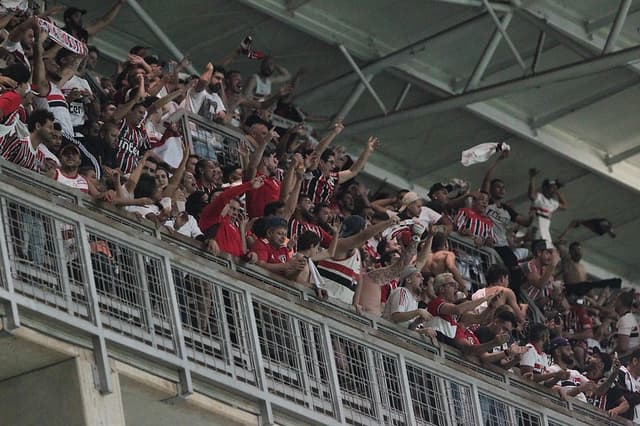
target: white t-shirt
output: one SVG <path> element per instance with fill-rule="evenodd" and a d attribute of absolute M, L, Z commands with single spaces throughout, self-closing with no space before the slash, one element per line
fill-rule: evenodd
<path fill-rule="evenodd" d="M 521 357 L 520 366 L 525 366 L 532 367 L 534 374 L 542 374 L 547 373 L 550 365 L 549 357 L 546 353 L 537 351 L 533 344 L 530 343 L 525 346 L 529 349 Z"/>
<path fill-rule="evenodd" d="M 192 88 L 189 89 L 185 98 L 182 104 L 183 107 L 189 112 L 195 113 L 210 120 L 214 119 L 219 111 L 226 112 L 226 108 L 222 100 L 218 94 L 214 93 L 210 93 L 205 90 L 198 92 Z"/>
<path fill-rule="evenodd" d="M 427 229 L 428 229 L 430 225 L 437 223 L 443 215 L 428 207 L 421 207 L 421 211 L 418 217 L 403 220 L 396 225 L 386 228 L 382 235 L 383 238 L 394 238 L 399 235 L 400 232 L 410 228 L 415 223 L 419 223 Z"/>
<path fill-rule="evenodd" d="M 176 231 L 185 236 L 192 238 L 196 238 L 201 235 L 204 235 L 200 229 L 196 220 L 192 215 L 188 215 L 188 219 L 186 223 Z M 165 226 L 173 230 L 174 228 L 174 221 L 175 220 L 171 219 L 165 222 Z"/>
<path fill-rule="evenodd" d="M 73 126 L 76 127 L 84 125 L 86 117 L 85 114 L 85 103 L 81 100 L 77 101 L 69 102 L 69 110 Z M 70 79 L 68 80 L 62 88 L 62 91 L 65 96 L 69 95 L 73 89 L 86 90 L 92 93 L 89 83 L 84 79 L 75 75 Z"/>
<path fill-rule="evenodd" d="M 160 209 L 154 204 L 150 204 L 152 205 L 136 206 L 126 206 L 125 209 L 130 212 L 133 213 L 137 213 L 146 218 L 146 216 L 150 213 L 154 215 L 156 215 L 160 214 Z"/>
<path fill-rule="evenodd" d="M 636 319 L 634 315 L 630 312 L 628 312 L 619 319 L 616 326 L 616 334 L 619 334 L 629 336 L 629 349 L 632 349 L 640 345 L 639 327 Z"/>
<path fill-rule="evenodd" d="M 627 390 L 632 392 L 636 392 L 640 391 L 640 378 L 634 378 L 630 373 L 626 367 L 623 366 L 619 368 L 624 374 L 625 380 L 624 384 Z M 636 405 L 634 408 L 634 413 L 633 424 L 640 424 L 640 405 Z"/>
<path fill-rule="evenodd" d="M 572 369 L 568 369 L 565 371 L 569 372 L 570 376 L 568 380 L 559 380 L 556 385 L 558 386 L 571 388 L 580 386 L 590 381 L 588 378 L 578 371 Z M 554 363 L 547 370 L 548 373 L 553 373 L 563 370 L 560 366 Z M 585 403 L 587 402 L 586 396 L 582 392 L 575 397 Z"/>
<path fill-rule="evenodd" d="M 487 208 L 486 215 L 493 221 L 493 229 L 495 241 L 494 246 L 499 247 L 508 246 L 507 233 L 509 225 L 516 220 L 517 214 L 510 206 L 503 204 L 499 206 L 492 202 Z"/>
<path fill-rule="evenodd" d="M 533 222 L 531 226 L 535 226 L 537 228 L 535 236 L 536 239 L 544 239 L 550 247 L 553 247 L 552 240 L 550 233 L 550 224 L 552 215 L 559 207 L 559 201 L 554 198 L 548 198 L 543 195 L 542 192 L 538 192 L 535 200 L 533 201 L 531 209 L 535 214 Z"/>
<path fill-rule="evenodd" d="M 383 318 L 393 322 L 391 317 L 393 313 L 400 312 L 409 312 L 418 308 L 418 302 L 408 289 L 404 287 L 400 287 L 393 290 L 390 295 L 385 304 L 383 315 Z M 398 324 L 407 327 L 411 320 Z"/>

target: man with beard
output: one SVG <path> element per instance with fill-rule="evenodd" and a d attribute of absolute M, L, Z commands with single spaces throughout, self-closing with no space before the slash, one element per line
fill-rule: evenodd
<path fill-rule="evenodd" d="M 541 383 L 548 387 L 552 387 L 560 380 L 567 380 L 571 375 L 566 371 L 559 369 L 554 372 L 549 371 L 550 364 L 548 355 L 543 350 L 549 342 L 549 330 L 544 324 L 536 323 L 531 326 L 529 332 L 529 339 L 530 343 L 526 344 L 527 350 L 522 356 L 520 363 L 520 370 L 523 377 L 537 383 Z"/>
<path fill-rule="evenodd" d="M 553 389 L 562 395 L 566 393 L 567 390 L 572 389 L 570 396 L 577 396 L 582 402 L 587 402 L 584 393 L 593 392 L 595 389 L 595 383 L 578 371 L 572 368 L 575 364 L 574 354 L 569 340 L 560 336 L 551 340 L 549 346 L 549 352 L 554 362 L 548 367 L 547 371 L 551 373 L 565 371 L 569 373 L 569 377 L 559 381 L 555 384 Z"/>
<path fill-rule="evenodd" d="M 88 12 L 84 9 L 79 9 L 75 7 L 70 7 L 65 10 L 64 17 L 65 27 L 62 29 L 80 40 L 86 43 L 89 37 L 94 35 L 109 25 L 118 14 L 123 6 L 126 2 L 126 0 L 118 0 L 110 10 L 103 16 L 87 27 L 83 27 L 82 16 Z"/>
<path fill-rule="evenodd" d="M 547 245 L 548 243 L 544 240 L 540 239 L 533 242 L 531 248 L 534 258 L 523 267 L 526 279 L 523 290 L 527 292 L 529 299 L 534 301 L 539 308 L 542 309 L 551 302 L 551 295 L 553 291 L 553 273 L 558 260 L 553 255 L 553 248 Z"/>
<path fill-rule="evenodd" d="M 224 123 L 236 128 L 241 127 L 244 115 L 242 109 L 267 109 L 273 105 L 277 100 L 285 94 L 289 89 L 283 88 L 265 99 L 264 101 L 257 101 L 251 98 L 247 98 L 242 91 L 243 87 L 242 83 L 243 81 L 242 74 L 237 70 L 231 70 L 226 72 L 225 77 L 224 94 L 227 107 L 227 113 L 224 119 Z"/>
<path fill-rule="evenodd" d="M 12 54 L 17 62 L 23 65 L 30 70 L 31 66 L 29 59 L 33 54 L 35 39 L 35 35 L 34 31 L 40 31 L 35 17 L 26 20 L 11 30 L 8 37 L 0 46 Z"/>
<path fill-rule="evenodd" d="M 317 224 L 317 219 L 313 214 L 314 205 L 309 197 L 303 194 L 299 196 L 297 207 L 289 224 L 289 238 L 295 241 L 297 236 L 309 231 L 317 235 L 320 239 L 320 246 L 328 248 L 333 238 L 331 234 Z"/>
<path fill-rule="evenodd" d="M 181 106 L 185 108 L 188 112 L 192 112 L 212 121 L 220 121 L 225 118 L 227 110 L 220 95 L 222 88 L 222 84 L 224 77 L 224 71 L 220 68 L 215 68 L 213 64 L 208 63 L 203 73 L 194 87 L 188 89 Z"/>
<path fill-rule="evenodd" d="M 27 124 L 29 132 L 28 136 L 23 137 L 18 134 L 14 134 L 3 138 L 0 142 L 0 155 L 6 160 L 25 168 L 35 171 L 39 171 L 44 164 L 45 158 L 43 151 L 38 147 L 45 142 L 50 143 L 54 137 L 54 118 L 53 114 L 45 110 L 36 110 L 30 114 Z"/>
<path fill-rule="evenodd" d="M 271 57 L 266 57 L 262 60 L 259 73 L 251 76 L 244 90 L 245 97 L 249 99 L 258 100 L 263 100 L 269 97 L 272 92 L 272 85 L 283 83 L 291 79 L 291 74 L 283 67 L 275 63 L 274 59 Z"/>
<path fill-rule="evenodd" d="M 202 159 L 197 162 L 195 169 L 196 190 L 211 194 L 222 188 L 222 171 L 217 162 L 207 159 Z"/>

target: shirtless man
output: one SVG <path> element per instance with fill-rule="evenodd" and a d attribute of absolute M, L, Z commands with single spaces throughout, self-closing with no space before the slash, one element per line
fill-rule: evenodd
<path fill-rule="evenodd" d="M 412 228 L 413 234 L 410 244 L 404 249 L 400 258 L 391 265 L 371 271 L 362 275 L 354 294 L 353 301 L 353 305 L 358 313 L 366 312 L 376 316 L 382 315 L 381 291 L 382 287 L 394 279 L 399 279 L 402 273 L 405 269 L 414 259 L 420 239 L 420 235 L 424 232 L 424 228 L 418 224 L 414 224 Z M 416 269 L 420 271 L 424 267 L 431 250 L 431 242 L 433 237 L 431 235 L 427 240 L 425 245 L 418 255 L 415 265 Z"/>
<path fill-rule="evenodd" d="M 504 304 L 509 306 L 513 312 L 518 322 L 523 322 L 526 317 L 526 312 L 529 305 L 523 304 L 518 305 L 515 293 L 509 287 L 509 272 L 505 267 L 498 265 L 491 265 L 488 269 L 485 275 L 488 283 L 487 287 L 477 290 L 472 296 L 472 301 L 484 297 L 490 297 L 499 293 L 503 296 L 498 301 L 496 308 Z M 479 314 L 485 310 L 488 304 L 482 304 L 473 311 Z"/>
<path fill-rule="evenodd" d="M 425 268 L 426 270 L 435 276 L 439 274 L 448 272 L 452 274 L 458 285 L 458 291 L 461 291 L 467 295 L 466 283 L 456 266 L 455 259 L 455 253 L 449 250 L 447 238 L 445 234 L 439 232 L 434 235 L 432 245 L 432 254 L 427 261 Z"/>

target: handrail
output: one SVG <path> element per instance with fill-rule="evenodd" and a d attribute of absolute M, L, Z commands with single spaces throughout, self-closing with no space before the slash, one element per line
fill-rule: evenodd
<path fill-rule="evenodd" d="M 149 357 L 176 372 L 186 395 L 195 389 L 203 391 L 212 384 L 232 389 L 246 398 L 310 422 L 329 424 L 344 421 L 368 424 L 398 421 L 407 424 L 480 422 L 501 406 L 505 416 L 516 420 L 528 416 L 542 424 L 552 419 L 554 424 L 594 423 L 607 420 L 602 414 L 585 406 L 578 415 L 567 410 L 573 406 L 548 394 L 546 390 L 507 373 L 492 371 L 465 361 L 456 350 L 433 346 L 430 342 L 379 318 L 366 317 L 360 322 L 348 306 L 317 302 L 306 289 L 230 260 L 212 263 L 209 254 L 198 255 L 179 239 L 140 222 L 141 229 L 150 230 L 132 238 L 129 224 L 109 219 L 83 195 L 0 160 L 0 203 L 2 210 L 2 254 L 9 262 L 3 264 L 0 298 L 18 306 L 17 314 L 37 327 L 44 327 L 32 317 L 34 311 L 48 317 L 47 333 L 66 333 L 69 327 L 84 335 L 88 333 L 106 341 L 109 355 L 139 364 Z M 70 195 L 54 205 L 50 201 L 52 191 Z M 38 188 L 23 184 L 15 179 L 38 182 Z M 533 391 L 537 396 L 533 401 L 528 395 Z M 66 325 L 58 331 L 57 322 Z"/>

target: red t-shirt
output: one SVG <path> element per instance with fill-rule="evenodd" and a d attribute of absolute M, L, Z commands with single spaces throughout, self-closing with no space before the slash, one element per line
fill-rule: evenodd
<path fill-rule="evenodd" d="M 275 264 L 281 263 L 285 263 L 289 260 L 291 256 L 290 252 L 286 246 L 276 248 L 263 239 L 259 239 L 254 242 L 251 251 L 257 254 L 259 260 L 263 262 Z"/>
<path fill-rule="evenodd" d="M 247 212 L 249 218 L 260 217 L 264 216 L 264 209 L 266 205 L 272 202 L 278 201 L 280 196 L 281 182 L 277 177 L 266 177 L 265 175 L 264 184 L 261 188 L 251 190 L 246 194 Z M 263 175 L 258 172 L 257 176 Z"/>
<path fill-rule="evenodd" d="M 464 327 L 457 322 L 457 317 L 440 313 L 440 308 L 447 302 L 442 298 L 436 298 L 431 300 L 427 306 L 428 312 L 435 317 L 436 316 L 449 323 L 451 326 L 456 327 L 454 339 L 459 340 L 465 340 L 473 345 L 479 344 L 479 341 L 472 330 Z"/>

